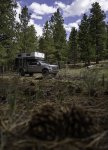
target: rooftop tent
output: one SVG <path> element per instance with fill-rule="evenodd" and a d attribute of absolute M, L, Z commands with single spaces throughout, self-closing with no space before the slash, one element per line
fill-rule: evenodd
<path fill-rule="evenodd" d="M 44 53 L 36 52 L 32 52 L 31 55 L 33 57 L 40 58 L 41 59 L 45 59 L 45 54 Z"/>
<path fill-rule="evenodd" d="M 33 52 L 29 53 L 22 53 L 17 55 L 18 58 L 26 58 L 24 57 L 32 58 L 41 59 L 45 59 L 45 54 L 44 53 L 36 52 Z"/>

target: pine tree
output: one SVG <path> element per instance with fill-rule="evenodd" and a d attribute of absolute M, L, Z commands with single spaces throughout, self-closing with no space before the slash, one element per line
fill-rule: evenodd
<path fill-rule="evenodd" d="M 78 50 L 77 43 L 77 31 L 74 26 L 73 28 L 72 26 L 71 32 L 69 38 L 69 56 L 70 62 L 71 60 L 74 64 L 74 66 L 77 62 L 77 59 L 79 58 L 77 58 L 78 56 L 77 48 Z"/>
<path fill-rule="evenodd" d="M 16 22 L 15 33 L 16 41 L 16 45 L 17 53 L 21 52 L 21 42 L 22 44 L 21 35 L 21 24 L 18 22 Z"/>
<path fill-rule="evenodd" d="M 40 37 L 39 40 L 39 50 L 40 52 L 44 52 L 45 51 L 44 48 L 44 41 L 43 37 Z"/>
<path fill-rule="evenodd" d="M 28 26 L 27 29 L 27 33 L 26 34 L 28 38 L 27 37 L 26 44 L 26 48 L 27 52 L 32 52 L 37 50 L 38 48 L 38 40 L 37 33 L 35 29 L 34 25 L 30 25 L 32 26 Z"/>
<path fill-rule="evenodd" d="M 29 14 L 28 9 L 25 5 L 25 7 L 23 7 L 20 15 L 19 16 L 21 23 L 21 42 L 22 40 L 21 48 L 21 52 L 27 52 L 27 45 L 28 33 L 27 29 L 28 31 L 28 25 L 30 18 L 30 12 Z"/>
<path fill-rule="evenodd" d="M 13 56 L 14 52 L 14 48 L 15 42 L 14 43 L 15 33 L 15 12 L 14 8 L 16 7 L 16 4 L 14 0 L 1 0 L 0 3 L 0 62 L 2 65 L 6 63 L 7 61 L 10 62 Z"/>
<path fill-rule="evenodd" d="M 90 10 L 90 32 L 92 39 L 91 38 L 92 44 L 93 45 L 95 49 L 96 59 L 96 63 L 99 63 L 99 60 L 103 59 L 102 58 L 102 56 L 104 48 L 105 34 L 104 35 L 105 31 L 105 23 L 104 21 L 105 17 L 105 13 L 102 11 L 100 6 L 98 2 L 96 2 L 92 4 L 92 8 Z"/>
<path fill-rule="evenodd" d="M 34 25 L 29 26 L 28 24 L 30 19 L 30 14 L 28 12 L 28 8 L 25 6 L 26 7 L 22 8 L 22 11 L 20 15 L 19 16 L 21 22 L 19 24 L 17 21 L 16 26 L 16 43 L 17 51 L 20 52 L 27 52 L 36 51 L 38 48 L 38 39 L 36 31 Z"/>
<path fill-rule="evenodd" d="M 1 0 L 0 3 L 0 38 L 4 40 L 11 39 L 13 38 L 14 29 L 15 25 L 15 13 L 14 8 L 16 7 L 16 3 L 12 0 Z M 1 40 L 0 40 L 1 43 L 3 41 Z"/>
<path fill-rule="evenodd" d="M 106 25 L 106 33 L 107 33 L 106 37 L 107 41 L 106 43 L 106 47 L 108 50 L 108 22 Z"/>
<path fill-rule="evenodd" d="M 44 53 L 46 53 L 47 59 L 51 59 L 49 58 L 53 55 L 54 51 L 54 42 L 51 27 L 50 29 L 50 24 L 47 20 L 46 22 L 43 29 L 43 45 Z"/>
<path fill-rule="evenodd" d="M 90 31 L 90 25 L 88 16 L 85 14 L 84 13 L 82 20 L 81 19 L 81 24 L 79 25 L 78 40 L 80 55 L 80 59 L 84 61 L 85 63 L 85 65 L 90 65 L 90 61 L 92 56 L 93 58 L 93 54 L 91 48 L 90 32 L 89 29 Z"/>
<path fill-rule="evenodd" d="M 56 52 L 59 56 L 59 59 L 61 56 L 61 58 L 66 56 L 66 32 L 63 25 L 64 21 L 59 9 L 57 9 L 57 10 L 52 16 L 50 21 L 51 25 L 51 27 L 53 35 L 54 44 Z"/>
<path fill-rule="evenodd" d="M 106 25 L 106 43 L 104 44 L 106 44 L 105 48 L 104 57 L 106 59 L 108 59 L 108 22 Z"/>

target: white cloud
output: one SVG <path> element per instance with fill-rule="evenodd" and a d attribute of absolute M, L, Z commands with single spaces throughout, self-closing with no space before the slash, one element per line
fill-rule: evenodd
<path fill-rule="evenodd" d="M 37 24 L 36 25 L 33 19 L 42 19 L 42 16 L 36 15 L 37 14 L 33 14 L 32 13 L 31 18 L 28 24 L 30 27 L 30 25 L 34 25 L 35 29 L 37 33 L 37 36 L 41 36 L 43 31 L 43 27 L 41 25 Z M 20 13 L 21 15 L 21 10 L 22 8 L 19 2 L 17 2 L 17 8 L 15 9 L 16 11 L 16 21 L 20 22 L 19 15 Z"/>
<path fill-rule="evenodd" d="M 65 4 L 59 1 L 56 1 L 55 4 L 56 6 L 62 9 L 63 9 L 67 6 Z"/>
<path fill-rule="evenodd" d="M 81 20 L 79 18 L 77 21 L 72 23 L 66 24 L 64 24 L 64 27 L 67 32 L 71 32 L 72 27 L 75 27 L 77 29 L 79 28 L 78 24 L 79 25 Z"/>
<path fill-rule="evenodd" d="M 108 0 L 97 0 L 97 2 L 99 2 L 102 9 L 102 10 L 107 11 L 108 11 Z"/>
<path fill-rule="evenodd" d="M 34 12 L 31 16 L 32 19 L 37 19 L 41 20 L 43 17 L 35 14 Z"/>
<path fill-rule="evenodd" d="M 43 15 L 51 14 L 55 12 L 58 9 L 56 8 L 61 8 L 63 12 L 63 16 L 64 18 L 68 17 L 77 16 L 81 16 L 81 14 L 86 13 L 88 12 L 91 7 L 91 4 L 95 2 L 99 2 L 100 6 L 101 6 L 102 10 L 106 11 L 104 12 L 108 11 L 108 0 L 75 0 L 69 5 L 67 5 L 60 1 L 56 1 L 54 4 L 54 6 L 48 6 L 48 5 L 44 3 L 45 4 L 40 4 L 36 2 L 34 2 L 28 7 L 29 9 L 32 13 L 31 18 L 29 24 L 30 25 L 32 25 L 33 24 L 37 32 L 37 35 L 40 36 L 42 35 L 43 30 L 43 26 L 39 24 L 36 24 L 34 20 L 37 19 L 41 20 L 42 18 L 43 20 Z M 64 26 L 67 32 L 70 32 L 72 27 L 74 27 L 78 29 L 78 25 L 80 22 L 80 20 L 77 20 L 77 21 L 69 23 L 70 24 L 64 24 Z M 17 14 L 16 15 L 16 21 L 20 22 L 19 15 L 20 13 L 21 15 L 21 6 L 19 2 L 17 2 L 17 6 L 19 6 L 15 9 Z"/>
<path fill-rule="evenodd" d="M 64 3 L 60 2 L 55 2 L 55 4 L 63 10 L 63 15 L 64 17 L 75 16 L 76 15 L 77 16 L 81 16 L 81 14 L 83 14 L 87 12 L 88 12 L 91 7 L 91 4 L 95 2 L 98 2 L 100 5 L 102 9 L 102 10 L 107 11 L 108 11 L 108 0 L 76 0 L 69 5 L 65 5 Z"/>
<path fill-rule="evenodd" d="M 15 9 L 16 11 L 16 17 L 15 18 L 17 22 L 20 22 L 19 15 L 20 13 L 21 15 L 21 9 L 22 9 L 20 4 L 21 3 L 17 2 L 17 8 Z"/>
<path fill-rule="evenodd" d="M 37 24 L 36 25 L 33 19 L 30 19 L 30 21 L 28 25 L 31 26 L 29 25 L 34 25 L 35 29 L 37 33 L 37 36 L 42 36 L 43 28 L 41 25 Z"/>
<path fill-rule="evenodd" d="M 41 4 L 34 2 L 29 6 L 29 9 L 33 11 L 33 13 L 35 13 L 37 15 L 42 15 L 54 13 L 56 10 L 57 9 L 52 6 L 48 6 L 48 5 L 44 3 L 45 4 Z"/>

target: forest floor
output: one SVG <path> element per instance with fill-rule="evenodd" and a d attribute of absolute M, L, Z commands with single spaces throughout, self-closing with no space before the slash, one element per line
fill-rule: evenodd
<path fill-rule="evenodd" d="M 108 85 L 108 63 L 102 63 L 89 69 L 83 68 L 74 68 L 66 67 L 65 69 L 61 69 L 58 74 L 55 78 L 50 77 L 43 77 L 39 74 L 32 77 L 21 77 L 16 74 L 10 73 L 0 76 L 0 141 L 0 146 L 1 150 L 108 150 Z"/>

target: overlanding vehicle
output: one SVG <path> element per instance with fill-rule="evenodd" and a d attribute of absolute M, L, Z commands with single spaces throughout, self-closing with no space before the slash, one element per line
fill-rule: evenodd
<path fill-rule="evenodd" d="M 45 59 L 45 55 L 44 53 L 36 52 L 33 52 L 29 53 L 24 53 L 18 54 L 15 60 L 15 69 L 19 72 L 21 76 L 25 76 L 25 74 L 30 74 L 28 75 L 33 76 L 34 73 L 43 73 L 41 74 L 46 75 L 51 74 L 56 75 L 58 71 L 58 67 L 57 65 L 53 65 L 49 64 L 44 61 Z"/>

